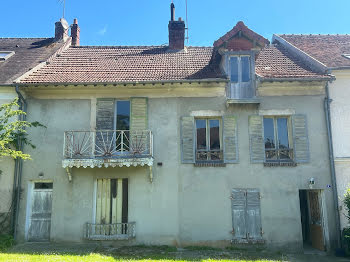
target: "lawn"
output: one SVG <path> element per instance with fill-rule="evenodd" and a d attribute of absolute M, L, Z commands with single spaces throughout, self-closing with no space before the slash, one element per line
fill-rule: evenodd
<path fill-rule="evenodd" d="M 10 249 L 6 252 L 0 253 L 0 261 L 26 261 L 30 262 L 45 261 L 60 261 L 75 262 L 79 261 L 90 262 L 100 261 L 111 262 L 128 261 L 132 262 L 153 261 L 161 262 L 174 261 L 203 261 L 207 262 L 222 261 L 235 261 L 239 262 L 248 261 L 272 261 L 270 262 L 285 261 L 286 257 L 279 253 L 267 254 L 261 253 L 261 250 L 255 250 L 255 252 L 247 252 L 241 249 L 222 249 L 206 247 L 189 247 L 185 249 L 178 249 L 174 247 L 164 246 L 143 246 L 119 247 L 85 246 L 87 245 L 76 246 L 41 244 L 31 245 L 16 246 Z"/>
<path fill-rule="evenodd" d="M 238 262 L 251 261 L 257 262 L 261 261 L 280 262 L 285 261 L 296 262 L 307 262 L 350 261 L 344 258 L 337 258 L 332 256 L 320 255 L 289 254 L 287 255 L 280 252 L 274 252 L 268 251 L 262 247 L 247 250 L 247 249 L 236 247 L 231 247 L 224 249 L 205 247 L 194 247 L 178 248 L 167 246 L 141 246 L 107 247 L 85 244 L 70 244 L 38 243 L 34 244 L 28 243 L 12 247 L 5 252 L 0 253 L 0 261 L 16 261 L 27 262 L 56 261 L 79 262 L 77 261 L 90 262 L 100 261 L 111 262 L 128 261 L 132 262 L 153 261 L 161 262 L 174 261 L 214 262 L 219 261 L 234 261 Z"/>

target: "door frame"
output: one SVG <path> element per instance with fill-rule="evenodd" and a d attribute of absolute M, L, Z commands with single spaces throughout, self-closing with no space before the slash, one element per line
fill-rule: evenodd
<path fill-rule="evenodd" d="M 323 189 L 299 189 L 299 191 L 306 191 L 306 196 L 309 215 L 309 220 L 308 222 L 310 226 L 310 218 L 311 220 L 310 211 L 310 203 L 309 196 L 308 192 L 317 192 L 320 210 L 321 218 L 321 222 L 323 237 L 323 243 L 325 247 L 325 252 L 329 251 L 330 249 L 329 230 L 328 226 L 328 222 L 326 206 L 326 201 L 324 191 Z M 301 228 L 301 232 L 302 230 L 302 225 L 300 223 Z M 299 202 L 300 204 L 300 200 L 299 198 Z"/>
<path fill-rule="evenodd" d="M 27 198 L 26 209 L 25 228 L 25 241 L 29 241 L 29 236 L 28 236 L 31 218 L 32 212 L 32 205 L 34 189 L 35 183 L 53 183 L 53 180 L 32 180 L 28 182 L 27 189 Z M 52 226 L 50 229 L 50 237 L 51 235 L 51 230 Z M 53 187 L 52 190 L 52 196 L 53 194 Z M 52 214 L 51 216 L 51 222 L 52 220 Z"/>

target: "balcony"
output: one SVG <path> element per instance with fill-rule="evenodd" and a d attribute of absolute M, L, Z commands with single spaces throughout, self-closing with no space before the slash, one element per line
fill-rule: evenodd
<path fill-rule="evenodd" d="M 153 166 L 153 136 L 151 131 L 147 130 L 98 130 L 96 131 L 66 131 L 64 134 L 64 144 L 62 165 L 64 168 L 81 167 L 102 168 L 100 167 L 145 166 Z"/>
<path fill-rule="evenodd" d="M 254 84 L 253 84 L 251 80 L 250 82 L 233 83 L 229 83 L 227 91 L 227 104 L 260 104 L 259 100 L 256 96 L 256 92 Z"/>
<path fill-rule="evenodd" d="M 85 236 L 84 234 L 85 239 L 92 240 L 128 240 L 134 238 L 135 238 L 136 234 L 135 227 L 136 227 L 136 223 L 134 222 L 130 222 L 132 223 L 126 223 L 104 224 L 100 224 L 86 223 L 85 226 Z"/>

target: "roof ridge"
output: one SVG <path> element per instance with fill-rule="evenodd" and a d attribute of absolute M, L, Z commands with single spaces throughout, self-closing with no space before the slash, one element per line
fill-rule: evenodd
<path fill-rule="evenodd" d="M 350 34 L 275 34 L 278 36 L 350 36 Z"/>
<path fill-rule="evenodd" d="M 0 39 L 53 39 L 53 37 L 0 37 Z"/>

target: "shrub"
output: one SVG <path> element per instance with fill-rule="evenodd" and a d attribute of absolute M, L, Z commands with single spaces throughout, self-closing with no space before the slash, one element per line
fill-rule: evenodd
<path fill-rule="evenodd" d="M 4 251 L 9 248 L 14 244 L 14 240 L 12 236 L 10 235 L 0 235 L 0 251 Z"/>

